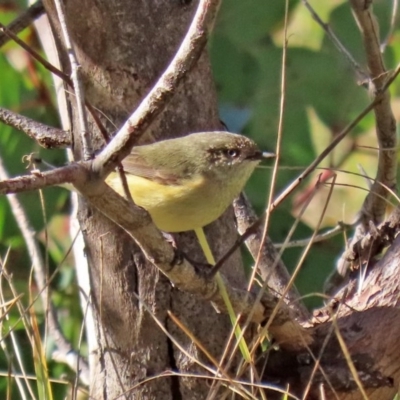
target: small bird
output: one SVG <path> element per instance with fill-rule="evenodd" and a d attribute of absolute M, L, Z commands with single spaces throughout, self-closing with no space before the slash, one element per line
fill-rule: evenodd
<path fill-rule="evenodd" d="M 242 190 L 255 168 L 263 158 L 275 157 L 273 153 L 262 153 L 253 140 L 244 136 L 226 132 L 201 132 L 174 139 L 164 140 L 152 144 L 135 147 L 122 163 L 130 192 L 135 203 L 148 211 L 157 227 L 164 232 L 180 232 L 199 229 L 214 221 L 223 213 Z M 106 183 L 119 193 L 123 194 L 123 187 L 118 174 L 114 172 L 106 178 Z"/>

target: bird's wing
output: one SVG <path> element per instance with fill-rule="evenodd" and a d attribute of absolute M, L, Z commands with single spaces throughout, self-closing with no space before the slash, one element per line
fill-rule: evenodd
<path fill-rule="evenodd" d="M 151 166 L 144 157 L 140 154 L 134 150 L 124 159 L 122 163 L 125 173 L 134 175 L 142 177 L 147 179 L 153 181 L 163 184 L 177 184 L 180 180 L 178 176 L 167 169 L 162 165 L 154 165 L 154 161 Z"/>

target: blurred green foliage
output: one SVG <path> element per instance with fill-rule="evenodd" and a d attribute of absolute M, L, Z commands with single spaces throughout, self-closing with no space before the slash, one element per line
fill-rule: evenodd
<path fill-rule="evenodd" d="M 334 136 L 355 118 L 369 102 L 367 90 L 359 84 L 358 77 L 350 64 L 334 46 L 300 1 L 289 1 L 290 8 L 288 34 L 288 45 L 285 65 L 286 85 L 281 157 L 275 194 L 279 193 L 308 166 Z M 279 118 L 281 93 L 282 59 L 284 38 L 283 32 L 285 1 L 266 4 L 263 0 L 244 2 L 227 0 L 223 3 L 210 46 L 212 64 L 221 107 L 221 116 L 230 130 L 241 132 L 253 138 L 266 150 L 273 151 L 276 145 Z M 353 17 L 348 2 L 336 0 L 322 2 L 310 1 L 318 14 L 332 29 L 362 68 L 366 70 L 364 49 L 360 34 Z M 344 247 L 344 237 L 340 235 L 326 242 L 314 245 L 303 266 L 296 283 L 302 294 L 321 292 L 324 281 L 334 267 L 336 259 Z M 293 201 L 307 190 L 316 179 L 315 174 L 312 181 L 308 180 L 272 214 L 269 230 L 270 235 L 275 242 L 283 242 L 294 222 Z M 358 208 L 366 193 L 351 188 L 338 192 L 338 197 L 331 201 L 336 204 L 324 226 L 334 225 L 339 221 L 352 222 L 354 208 Z M 253 175 L 246 191 L 260 215 L 265 208 L 271 176 L 271 169 L 261 169 Z M 334 155 L 335 160 L 341 156 L 344 160 L 324 165 L 341 168 L 345 159 L 351 159 L 352 171 L 357 172 L 358 161 L 373 177 L 377 153 L 371 155 L 373 160 L 362 159 L 341 147 Z M 374 11 L 378 17 L 382 38 L 387 36 L 392 9 L 387 1 L 374 1 Z M 311 204 L 310 217 L 295 230 L 294 238 L 306 238 L 311 236 L 314 226 L 309 224 L 310 218 L 316 223 L 320 215 Z M 399 52 L 399 41 L 391 40 L 385 52 L 385 60 L 388 69 L 395 67 Z M 369 114 L 350 135 L 351 139 L 368 133 L 373 130 L 374 118 Z M 287 249 L 282 257 L 290 270 L 294 269 L 303 249 Z M 306 300 L 309 306 L 320 304 L 321 299 L 317 296 Z M 398 93 L 399 84 L 395 83 L 391 89 L 392 93 Z M 316 124 L 316 120 L 323 129 L 323 134 Z M 350 205 L 357 199 L 356 206 Z M 399 34 L 395 29 L 394 36 Z M 346 208 L 352 211 L 341 211 Z"/>

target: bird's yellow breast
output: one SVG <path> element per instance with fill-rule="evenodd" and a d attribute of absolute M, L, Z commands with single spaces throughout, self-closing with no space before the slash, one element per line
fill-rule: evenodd
<path fill-rule="evenodd" d="M 168 232 L 178 232 L 191 230 L 202 227 L 210 223 L 219 217 L 229 205 L 233 197 L 202 175 L 183 181 L 179 184 L 170 184 L 166 185 L 141 177 L 129 174 L 126 174 L 128 185 L 134 202 L 148 211 L 157 227 L 162 230 Z M 123 193 L 121 182 L 117 174 L 113 173 L 105 180 L 111 187 L 119 193 Z"/>

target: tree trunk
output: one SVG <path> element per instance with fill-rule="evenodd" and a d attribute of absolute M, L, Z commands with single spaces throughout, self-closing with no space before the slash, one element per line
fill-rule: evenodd
<path fill-rule="evenodd" d="M 207 349 L 218 358 L 223 349 L 232 327 L 226 315 L 217 314 L 211 305 L 173 288 L 168 280 L 151 264 L 143 256 L 129 236 L 81 199 L 79 203 L 79 219 L 85 242 L 85 250 L 91 278 L 91 290 L 99 347 L 90 389 L 91 397 L 98 399 L 112 399 L 125 394 L 126 398 L 203 399 L 210 389 L 207 381 L 188 377 L 166 376 L 140 383 L 147 378 L 156 377 L 166 371 L 178 371 L 182 373 L 202 372 L 189 356 L 203 358 L 197 347 L 168 317 L 167 310 L 175 314 Z M 113 133 L 141 101 L 168 65 L 185 35 L 198 2 L 186 5 L 179 1 L 137 0 L 133 1 L 85 0 L 69 0 L 65 5 L 67 24 L 77 55 L 84 84 L 85 98 L 103 114 L 102 122 Z M 220 129 L 216 98 L 208 57 L 205 51 L 194 68 L 183 81 L 172 100 L 146 133 L 141 142 L 151 142 L 199 131 Z M 233 214 L 229 209 L 222 218 L 206 230 L 217 259 L 237 238 L 233 226 Z M 70 72 L 68 59 L 61 37 L 57 14 L 51 1 L 44 1 L 54 31 L 64 71 Z M 194 259 L 204 261 L 193 233 L 176 235 L 179 246 Z M 239 253 L 230 262 L 230 270 L 223 273 L 237 286 L 245 284 Z M 81 159 L 81 147 L 74 98 L 70 96 L 71 111 L 75 145 L 73 150 L 75 159 Z M 92 122 L 90 126 L 96 149 L 102 147 L 104 143 Z M 178 349 L 157 324 L 163 325 L 185 351 Z"/>

